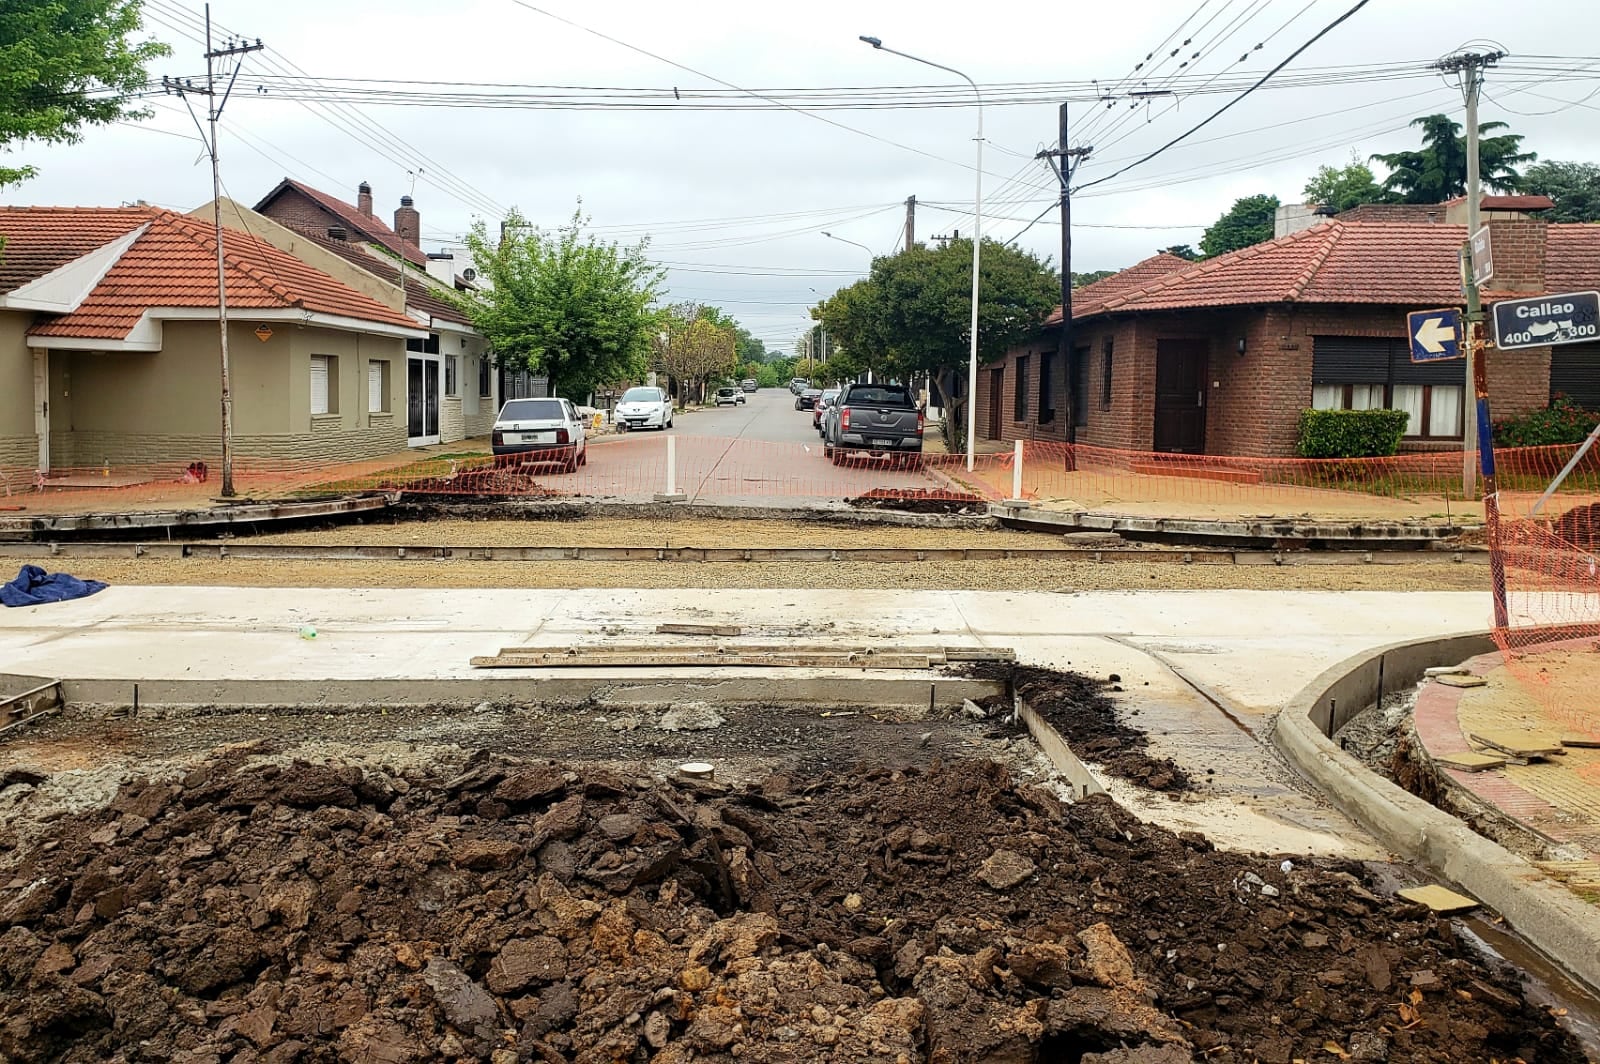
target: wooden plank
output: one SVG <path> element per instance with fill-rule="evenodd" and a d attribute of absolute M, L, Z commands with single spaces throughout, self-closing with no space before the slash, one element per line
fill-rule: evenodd
<path fill-rule="evenodd" d="M 660 634 L 719 636 L 738 636 L 742 634 L 743 627 L 735 625 L 696 624 L 687 623 L 665 623 L 656 625 L 655 632 Z"/>
<path fill-rule="evenodd" d="M 1560 738 L 1560 742 L 1564 747 L 1581 748 L 1600 748 L 1600 735 L 1565 733 Z"/>
<path fill-rule="evenodd" d="M 1437 761 L 1447 767 L 1474 773 L 1503 766 L 1507 760 L 1504 756 L 1494 756 L 1471 752 L 1460 752 L 1440 755 L 1436 757 Z"/>
<path fill-rule="evenodd" d="M 1488 681 L 1484 677 L 1467 674 L 1452 674 L 1439 675 L 1432 677 L 1434 681 L 1446 686 L 1458 688 L 1473 688 L 1486 686 Z"/>
<path fill-rule="evenodd" d="M 834 667 L 868 669 L 926 669 L 937 663 L 929 657 L 920 655 L 860 654 L 801 655 L 688 653 L 633 654 L 508 654 L 473 657 L 470 665 L 479 668 L 571 668 L 594 667 L 649 668 L 666 667 Z"/>
<path fill-rule="evenodd" d="M 1403 889 L 1397 892 L 1401 898 L 1424 905 L 1437 914 L 1445 915 L 1467 911 L 1478 907 L 1479 902 L 1438 885 L 1429 885 L 1422 887 Z"/>

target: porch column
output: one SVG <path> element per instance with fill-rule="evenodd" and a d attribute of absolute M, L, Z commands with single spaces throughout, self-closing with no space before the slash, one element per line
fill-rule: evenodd
<path fill-rule="evenodd" d="M 37 471 L 46 475 L 50 470 L 50 432 L 49 409 L 50 390 L 49 385 L 49 355 L 47 349 L 32 349 L 35 428 L 38 451 Z"/>

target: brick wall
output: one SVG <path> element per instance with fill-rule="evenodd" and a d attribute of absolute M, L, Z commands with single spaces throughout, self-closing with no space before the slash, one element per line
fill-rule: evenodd
<path fill-rule="evenodd" d="M 376 415 L 369 427 L 351 428 L 334 419 L 316 419 L 306 433 L 234 436 L 235 456 L 335 463 L 382 456 L 406 449 L 405 425 L 390 415 Z M 88 430 L 51 433 L 52 468 L 95 468 L 108 461 L 111 466 L 198 461 L 216 462 L 221 443 L 215 435 L 105 433 Z"/>
<path fill-rule="evenodd" d="M 325 235 L 328 227 L 340 223 L 321 206 L 295 189 L 290 188 L 283 192 L 261 213 L 284 226 Z M 348 233 L 347 239 L 357 239 L 358 234 Z"/>
<path fill-rule="evenodd" d="M 38 441 L 35 435 L 20 436 L 16 435 L 0 436 L 0 467 L 10 468 L 15 467 L 33 469 L 38 465 Z"/>
<path fill-rule="evenodd" d="M 1544 293 L 1544 264 L 1547 234 L 1546 223 L 1538 219 L 1528 218 L 1508 219 L 1487 221 L 1490 232 L 1495 275 L 1485 286 L 1492 290 L 1528 293 Z"/>

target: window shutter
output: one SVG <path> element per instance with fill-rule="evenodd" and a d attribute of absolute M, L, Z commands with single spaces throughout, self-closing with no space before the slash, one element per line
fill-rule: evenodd
<path fill-rule="evenodd" d="M 311 402 L 311 413 L 315 415 L 329 413 L 329 369 L 326 356 L 312 356 L 310 366 Z"/>
<path fill-rule="evenodd" d="M 1385 384 L 1390 378 L 1390 339 L 1384 338 L 1317 336 L 1313 339 L 1313 384 Z"/>
<path fill-rule="evenodd" d="M 1586 410 L 1600 410 L 1600 343 L 1556 345 L 1551 349 L 1550 398 L 1563 394 L 1576 405 Z"/>
<path fill-rule="evenodd" d="M 369 393 L 368 406 L 369 412 L 380 412 L 384 409 L 383 363 L 376 361 L 369 361 L 368 388 Z"/>

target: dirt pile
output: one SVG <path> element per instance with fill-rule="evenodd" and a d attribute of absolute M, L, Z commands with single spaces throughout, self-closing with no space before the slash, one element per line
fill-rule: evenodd
<path fill-rule="evenodd" d="M 342 764 L 274 763 L 264 747 L 228 753 L 171 782 L 131 781 L 108 808 L 62 819 L 48 841 L 5 856 L 11 877 L 0 891 L 0 1058 L 16 1061 L 496 1061 L 1018 1062 L 1344 1059 L 1406 1061 L 1581 1061 L 1569 1039 L 1425 912 L 1370 893 L 1357 870 L 1214 852 L 1204 840 L 1143 826 L 1102 796 L 1065 808 L 1044 791 L 1016 785 L 1001 765 L 976 760 L 804 779 L 775 776 L 751 786 L 624 779 L 602 770 L 475 756 L 446 774 Z"/>

